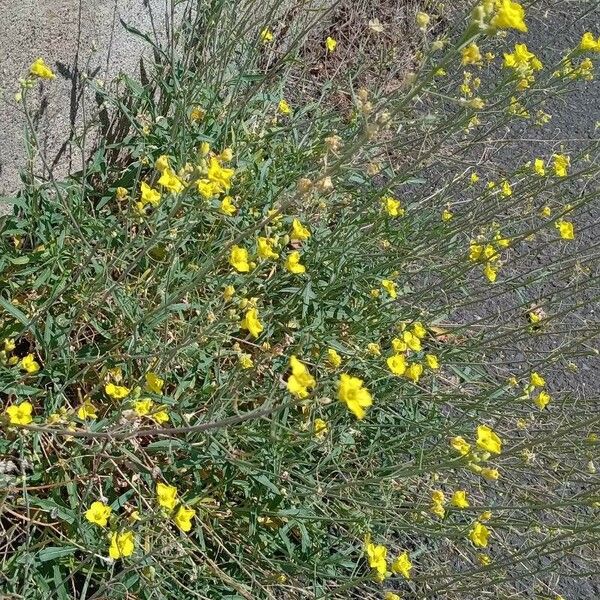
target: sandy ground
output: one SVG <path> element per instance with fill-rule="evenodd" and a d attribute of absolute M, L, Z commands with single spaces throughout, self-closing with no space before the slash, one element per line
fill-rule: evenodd
<path fill-rule="evenodd" d="M 27 73 L 29 65 L 39 56 L 43 57 L 57 74 L 57 79 L 37 86 L 31 97 L 39 139 L 40 150 L 45 153 L 56 177 L 60 177 L 81 164 L 81 152 L 73 142 L 80 132 L 84 113 L 87 120 L 95 110 L 93 99 L 82 98 L 80 82 L 83 74 L 108 82 L 122 71 L 135 75 L 145 46 L 142 41 L 125 30 L 119 19 L 143 31 L 163 31 L 167 0 L 18 0 L 0 0 L 0 11 L 3 33 L 0 37 L 0 116 L 1 129 L 0 142 L 0 196 L 9 194 L 19 187 L 19 170 L 25 163 L 24 120 L 21 107 L 13 100 L 18 88 L 18 79 Z M 39 160 L 36 171 L 41 174 Z"/>

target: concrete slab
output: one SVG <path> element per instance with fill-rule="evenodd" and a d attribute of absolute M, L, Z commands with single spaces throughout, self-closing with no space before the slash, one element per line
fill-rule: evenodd
<path fill-rule="evenodd" d="M 121 72 L 135 74 L 139 69 L 140 55 L 149 48 L 143 41 L 127 32 L 121 24 L 120 19 L 144 32 L 160 34 L 164 29 L 167 0 L 18 0 L 0 0 L 0 20 L 3 26 L 0 43 L 0 195 L 8 195 L 20 186 L 19 170 L 25 164 L 24 119 L 21 106 L 15 102 L 14 97 L 19 88 L 18 79 L 26 74 L 31 63 L 39 56 L 43 57 L 56 73 L 57 79 L 35 86 L 29 102 L 36 113 L 36 127 L 39 138 L 39 146 L 56 177 L 60 177 L 81 165 L 81 152 L 69 142 L 82 124 L 84 115 L 88 119 L 95 106 L 91 99 L 82 99 L 80 75 L 87 73 L 108 82 Z M 40 161 L 36 160 L 36 172 L 42 174 Z"/>

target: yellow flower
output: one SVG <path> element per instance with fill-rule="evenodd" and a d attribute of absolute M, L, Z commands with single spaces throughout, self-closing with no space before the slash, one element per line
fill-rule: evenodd
<path fill-rule="evenodd" d="M 162 424 L 168 422 L 170 418 L 167 410 L 163 407 L 159 407 L 159 411 L 154 407 L 157 405 L 153 405 L 153 411 L 149 416 L 155 421 L 159 424 Z"/>
<path fill-rule="evenodd" d="M 300 274 L 305 273 L 306 269 L 304 265 L 300 264 L 300 255 L 299 251 L 292 251 L 287 257 L 285 263 L 285 267 L 288 272 L 295 274 Z"/>
<path fill-rule="evenodd" d="M 290 239 L 293 241 L 303 241 L 307 239 L 311 236 L 310 232 L 298 219 L 294 219 L 292 223 L 292 229 L 290 235 Z"/>
<path fill-rule="evenodd" d="M 493 481 L 495 481 L 499 479 L 499 470 L 485 467 L 484 468 L 483 467 L 479 473 L 479 474 L 486 479 Z"/>
<path fill-rule="evenodd" d="M 161 173 L 162 173 L 170 168 L 169 158 L 165 155 L 162 155 L 156 160 L 155 165 L 155 169 Z"/>
<path fill-rule="evenodd" d="M 319 418 L 315 418 L 313 425 L 313 432 L 314 436 L 318 439 L 323 439 L 326 435 L 328 431 L 328 427 L 327 422 Z"/>
<path fill-rule="evenodd" d="M 331 53 L 335 51 L 337 45 L 337 41 L 333 38 L 328 36 L 325 42 L 325 43 L 327 50 L 327 51 Z"/>
<path fill-rule="evenodd" d="M 79 407 L 76 413 L 78 418 L 82 420 L 86 420 L 88 419 L 92 420 L 97 418 L 97 409 L 90 401 L 86 401 L 81 405 Z"/>
<path fill-rule="evenodd" d="M 174 509 L 178 502 L 177 496 L 178 492 L 177 488 L 173 486 L 159 482 L 156 487 L 156 493 L 157 501 L 160 507 L 170 510 Z"/>
<path fill-rule="evenodd" d="M 231 180 L 235 173 L 233 169 L 222 167 L 219 162 L 215 157 L 210 157 L 209 166 L 207 174 L 207 178 L 214 188 L 220 192 L 224 192 L 228 191 L 231 185 Z"/>
<path fill-rule="evenodd" d="M 416 384 L 419 380 L 423 372 L 423 366 L 419 363 L 411 363 L 407 368 L 405 374 L 406 378 L 412 381 Z"/>
<path fill-rule="evenodd" d="M 155 402 L 148 398 L 144 398 L 144 399 L 134 402 L 133 409 L 135 413 L 139 416 L 148 416 L 151 412 Z"/>
<path fill-rule="evenodd" d="M 428 367 L 433 370 L 437 370 L 440 367 L 438 359 L 435 355 L 430 354 L 426 354 L 425 356 L 425 360 L 427 364 Z"/>
<path fill-rule="evenodd" d="M 450 443 L 454 450 L 463 456 L 468 454 L 471 448 L 470 444 L 461 436 L 456 436 L 451 439 Z"/>
<path fill-rule="evenodd" d="M 410 572 L 413 567 L 412 563 L 409 557 L 409 553 L 405 551 L 395 559 L 391 565 L 391 569 L 393 573 L 397 574 L 401 574 L 405 579 L 410 579 Z"/>
<path fill-rule="evenodd" d="M 401 600 L 401 596 L 399 596 L 399 595 L 389 591 L 388 591 L 384 593 L 384 597 L 382 598 L 385 600 Z"/>
<path fill-rule="evenodd" d="M 409 331 L 403 331 L 403 341 L 406 343 L 407 347 L 416 352 L 420 352 L 422 348 L 420 338 Z"/>
<path fill-rule="evenodd" d="M 472 172 L 470 176 L 470 184 L 474 185 L 474 184 L 478 182 L 480 178 L 476 172 Z"/>
<path fill-rule="evenodd" d="M 212 183 L 207 179 L 199 179 L 196 185 L 198 191 L 201 196 L 207 200 L 218 194 L 220 190 L 216 185 Z"/>
<path fill-rule="evenodd" d="M 229 262 L 231 266 L 239 272 L 250 272 L 250 267 L 248 251 L 240 246 L 235 245 L 231 247 L 230 254 Z"/>
<path fill-rule="evenodd" d="M 489 555 L 481 553 L 477 554 L 477 559 L 479 563 L 483 566 L 487 566 L 491 563 L 491 559 Z"/>
<path fill-rule="evenodd" d="M 574 240 L 574 228 L 572 222 L 561 219 L 555 222 L 555 226 L 559 232 L 561 238 L 567 240 Z"/>
<path fill-rule="evenodd" d="M 397 298 L 397 294 L 396 285 L 394 281 L 385 279 L 381 281 L 381 285 L 386 291 L 392 300 Z"/>
<path fill-rule="evenodd" d="M 5 411 L 11 425 L 29 425 L 32 421 L 32 415 L 33 407 L 31 403 L 27 401 L 24 401 L 17 405 L 14 404 L 8 407 Z"/>
<path fill-rule="evenodd" d="M 223 291 L 223 297 L 225 301 L 229 301 L 234 297 L 235 293 L 235 289 L 233 285 L 226 285 Z"/>
<path fill-rule="evenodd" d="M 265 44 L 269 43 L 270 42 L 274 39 L 274 35 L 273 34 L 268 28 L 265 28 L 261 31 L 260 36 L 260 40 Z"/>
<path fill-rule="evenodd" d="M 568 174 L 568 168 L 570 165 L 570 159 L 567 155 L 561 154 L 555 154 L 553 157 L 553 167 L 555 175 L 559 177 L 566 177 Z"/>
<path fill-rule="evenodd" d="M 237 209 L 233 202 L 232 196 L 226 195 L 222 200 L 220 206 L 220 211 L 224 214 L 232 216 L 236 213 Z"/>
<path fill-rule="evenodd" d="M 477 547 L 483 548 L 487 546 L 490 532 L 486 526 L 479 522 L 476 522 L 472 528 L 469 533 L 469 537 L 472 543 Z"/>
<path fill-rule="evenodd" d="M 544 387 L 546 384 L 545 380 L 540 374 L 536 372 L 532 372 L 530 376 L 530 383 L 532 387 Z"/>
<path fill-rule="evenodd" d="M 240 366 L 244 369 L 249 369 L 253 367 L 254 363 L 250 354 L 246 353 L 243 353 L 239 355 L 239 360 Z"/>
<path fill-rule="evenodd" d="M 161 394 L 164 386 L 164 379 L 160 378 L 156 373 L 152 372 L 145 373 L 145 379 L 146 387 L 149 391 L 158 395 Z"/>
<path fill-rule="evenodd" d="M 35 359 L 35 355 L 31 353 L 23 357 L 19 364 L 21 368 L 30 374 L 36 374 L 40 369 L 40 365 Z"/>
<path fill-rule="evenodd" d="M 285 99 L 281 99 L 278 104 L 278 110 L 281 114 L 285 115 L 289 115 L 292 113 L 292 109 L 288 103 Z"/>
<path fill-rule="evenodd" d="M 442 504 L 438 502 L 433 502 L 430 508 L 430 510 L 432 513 L 440 518 L 444 518 L 445 514 L 445 510 Z"/>
<path fill-rule="evenodd" d="M 263 330 L 264 328 L 263 324 L 260 322 L 259 318 L 258 309 L 254 308 L 250 308 L 246 313 L 240 325 L 241 328 L 248 331 L 253 337 L 257 338 Z"/>
<path fill-rule="evenodd" d="M 534 171 L 537 175 L 542 176 L 546 174 L 544 161 L 540 158 L 536 158 L 534 161 Z"/>
<path fill-rule="evenodd" d="M 501 192 L 502 196 L 507 197 L 512 195 L 512 190 L 511 186 L 509 182 L 505 180 L 505 181 L 502 182 L 501 187 Z"/>
<path fill-rule="evenodd" d="M 126 199 L 128 195 L 128 190 L 125 188 L 120 186 L 116 188 L 115 192 L 115 196 L 118 201 L 121 201 Z"/>
<path fill-rule="evenodd" d="M 277 259 L 280 255 L 274 251 L 273 246 L 273 242 L 271 239 L 264 237 L 257 237 L 257 252 L 260 257 L 266 259 Z"/>
<path fill-rule="evenodd" d="M 116 385 L 112 383 L 106 384 L 104 389 L 106 394 L 113 399 L 117 399 L 116 400 L 125 398 L 130 393 L 130 389 L 124 386 Z"/>
<path fill-rule="evenodd" d="M 377 343 L 372 342 L 367 344 L 367 351 L 371 354 L 375 356 L 380 356 L 381 354 L 381 349 L 379 344 Z"/>
<path fill-rule="evenodd" d="M 430 22 L 430 17 L 427 13 L 420 11 L 418 11 L 415 18 L 417 26 L 422 30 L 426 29 Z"/>
<path fill-rule="evenodd" d="M 173 517 L 174 522 L 179 529 L 184 532 L 189 532 L 192 527 L 192 520 L 196 513 L 194 509 L 182 506 L 180 506 L 177 511 Z"/>
<path fill-rule="evenodd" d="M 376 576 L 379 581 L 383 581 L 385 579 L 387 572 L 387 564 L 386 560 L 387 554 L 387 548 L 382 545 L 376 545 L 368 541 L 365 545 L 365 550 L 368 560 L 369 566 L 376 572 Z"/>
<path fill-rule="evenodd" d="M 461 509 L 468 508 L 470 505 L 467 499 L 467 492 L 462 490 L 458 490 L 453 493 L 451 502 L 453 506 Z"/>
<path fill-rule="evenodd" d="M 485 276 L 488 280 L 490 283 L 494 283 L 496 281 L 497 277 L 497 268 L 492 266 L 489 262 L 484 267 L 483 271 Z"/>
<path fill-rule="evenodd" d="M 366 413 L 365 409 L 372 405 L 372 397 L 368 390 L 364 387 L 364 382 L 359 378 L 344 373 L 341 374 L 338 386 L 338 397 L 359 420 L 363 419 Z"/>
<path fill-rule="evenodd" d="M 159 191 L 152 188 L 144 182 L 142 182 L 140 187 L 141 195 L 141 202 L 144 206 L 149 204 L 156 208 L 160 203 L 161 196 Z"/>
<path fill-rule="evenodd" d="M 287 388 L 290 393 L 295 396 L 302 399 L 308 397 L 309 393 L 309 388 L 315 388 L 316 382 L 305 365 L 293 355 L 290 358 L 290 367 L 292 372 L 287 381 Z"/>
<path fill-rule="evenodd" d="M 482 57 L 479 48 L 476 43 L 472 42 L 472 43 L 462 49 L 462 65 L 476 64 L 474 65 L 481 63 Z"/>
<path fill-rule="evenodd" d="M 30 67 L 30 75 L 38 77 L 44 79 L 53 79 L 57 76 L 55 74 L 45 62 L 43 58 L 37 58 Z"/>
<path fill-rule="evenodd" d="M 190 120 L 194 123 L 199 123 L 206 115 L 206 111 L 200 106 L 194 106 L 191 111 L 190 116 Z"/>
<path fill-rule="evenodd" d="M 404 375 L 407 367 L 406 362 L 406 357 L 402 354 L 397 354 L 387 358 L 386 362 L 390 371 L 395 375 L 400 376 Z"/>
<path fill-rule="evenodd" d="M 394 198 L 390 196 L 386 196 L 381 199 L 383 207 L 389 216 L 394 217 L 403 216 L 405 212 L 401 205 L 399 201 Z"/>
<path fill-rule="evenodd" d="M 450 221 L 453 217 L 453 213 L 448 209 L 446 209 L 442 212 L 442 216 L 441 214 L 442 221 L 446 222 Z"/>
<path fill-rule="evenodd" d="M 591 32 L 585 32 L 583 35 L 579 45 L 579 49 L 584 52 L 589 51 L 596 52 L 600 52 L 600 36 L 596 42 L 593 35 Z"/>
<path fill-rule="evenodd" d="M 541 411 L 542 410 L 547 406 L 551 399 L 550 395 L 545 391 L 541 391 L 535 399 L 534 397 L 534 402 L 538 407 Z"/>
<path fill-rule="evenodd" d="M 222 150 L 222 152 L 218 155 L 218 159 L 223 162 L 230 162 L 233 158 L 233 150 L 230 148 L 226 148 Z"/>
<path fill-rule="evenodd" d="M 528 30 L 524 20 L 525 16 L 525 10 L 520 4 L 511 0 L 498 0 L 497 3 L 496 13 L 492 18 L 490 22 L 491 27 L 498 29 L 515 29 L 522 32 L 527 32 Z"/>
<path fill-rule="evenodd" d="M 112 508 L 100 501 L 96 501 L 91 504 L 89 509 L 85 513 L 85 517 L 89 522 L 97 525 L 101 527 L 106 527 L 109 517 L 112 511 Z"/>
<path fill-rule="evenodd" d="M 485 425 L 479 425 L 477 428 L 477 446 L 484 451 L 494 454 L 500 454 L 502 449 L 502 442 L 500 437 L 489 427 Z"/>
<path fill-rule="evenodd" d="M 113 559 L 118 559 L 127 557 L 133 554 L 135 546 L 135 539 L 133 531 L 125 531 L 123 532 L 115 532 L 110 535 L 109 557 Z"/>
<path fill-rule="evenodd" d="M 342 359 L 338 352 L 332 348 L 327 349 L 327 358 L 328 362 L 332 367 L 337 368 L 342 364 Z"/>

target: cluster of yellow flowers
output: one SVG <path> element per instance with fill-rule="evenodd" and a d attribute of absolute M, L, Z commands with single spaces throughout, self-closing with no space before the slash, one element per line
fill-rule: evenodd
<path fill-rule="evenodd" d="M 500 477 L 497 469 L 484 466 L 482 468 L 481 463 L 486 463 L 489 458 L 494 455 L 500 455 L 502 451 L 502 439 L 494 432 L 492 428 L 486 425 L 478 425 L 476 431 L 477 435 L 476 444 L 477 449 L 472 449 L 471 444 L 466 441 L 462 436 L 453 437 L 449 442 L 452 447 L 466 462 L 466 466 L 472 471 L 488 480 L 496 480 Z"/>
<path fill-rule="evenodd" d="M 366 535 L 364 547 L 369 566 L 373 571 L 373 575 L 376 580 L 381 582 L 395 574 L 401 575 L 406 579 L 410 579 L 411 573 L 413 567 L 408 551 L 402 552 L 399 556 L 390 563 L 388 569 L 387 548 L 383 545 L 373 544 L 371 540 L 371 535 Z"/>
<path fill-rule="evenodd" d="M 476 263 L 484 263 L 483 272 L 487 279 L 492 283 L 496 280 L 500 264 L 499 262 L 502 250 L 510 247 L 511 240 L 502 236 L 501 232 L 497 232 L 494 236 L 491 242 L 485 243 L 482 237 L 471 241 L 469 251 L 469 261 Z"/>
<path fill-rule="evenodd" d="M 410 329 L 405 328 L 403 323 L 401 327 L 402 331 L 402 337 L 395 337 L 391 342 L 394 353 L 386 359 L 387 366 L 392 374 L 398 376 L 402 376 L 416 384 L 424 372 L 424 364 L 430 369 L 436 370 L 440 367 L 438 358 L 432 354 L 425 354 L 423 364 L 415 360 L 408 362 L 407 359 L 410 355 L 410 352 L 418 353 L 423 350 L 421 341 L 427 336 L 427 329 L 419 322 L 415 322 Z"/>

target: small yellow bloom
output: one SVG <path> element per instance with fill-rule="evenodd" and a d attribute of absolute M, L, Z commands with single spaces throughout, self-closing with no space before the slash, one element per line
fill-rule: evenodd
<path fill-rule="evenodd" d="M 333 38 L 328 36 L 325 42 L 325 43 L 327 50 L 327 51 L 331 53 L 335 51 L 337 45 L 337 41 Z"/>
<path fill-rule="evenodd" d="M 530 383 L 532 387 L 544 387 L 546 384 L 545 380 L 540 374 L 536 372 L 532 372 L 530 376 Z"/>
<path fill-rule="evenodd" d="M 223 297 L 225 301 L 229 301 L 234 297 L 235 293 L 235 289 L 233 285 L 226 285 L 223 291 Z"/>
<path fill-rule="evenodd" d="M 588 51 L 595 52 L 600 52 L 600 37 L 596 40 L 591 32 L 585 32 L 583 35 L 579 45 L 579 49 L 584 52 Z"/>
<path fill-rule="evenodd" d="M 405 551 L 395 559 L 391 565 L 391 569 L 393 573 L 397 574 L 401 574 L 405 579 L 410 579 L 410 572 L 413 567 L 411 560 L 407 551 Z"/>
<path fill-rule="evenodd" d="M 286 115 L 286 116 L 291 114 L 292 110 L 290 106 L 286 100 L 285 99 L 281 99 L 278 104 L 278 110 L 281 114 Z"/>
<path fill-rule="evenodd" d="M 402 217 L 405 213 L 404 209 L 401 207 L 401 203 L 393 197 L 389 196 L 384 196 L 382 200 L 383 207 L 387 214 L 392 217 Z"/>
<path fill-rule="evenodd" d="M 5 412 L 11 425 L 27 425 L 31 423 L 33 419 L 32 418 L 33 407 L 31 403 L 27 401 L 24 401 L 17 405 L 14 404 L 8 407 Z"/>
<path fill-rule="evenodd" d="M 410 380 L 417 384 L 423 372 L 423 366 L 419 363 L 411 363 L 407 368 L 405 373 L 405 377 Z"/>
<path fill-rule="evenodd" d="M 96 501 L 91 504 L 89 509 L 85 513 L 85 517 L 89 522 L 102 527 L 106 527 L 110 515 L 112 511 L 111 507 L 99 501 Z"/>
<path fill-rule="evenodd" d="M 130 389 L 124 386 L 116 385 L 112 383 L 106 384 L 104 389 L 106 394 L 113 399 L 117 400 L 125 398 L 130 393 Z"/>
<path fill-rule="evenodd" d="M 194 509 L 188 507 L 180 506 L 177 511 L 173 517 L 173 521 L 180 530 L 184 532 L 189 532 L 192 528 L 192 520 L 196 513 Z"/>
<path fill-rule="evenodd" d="M 240 324 L 241 329 L 247 330 L 253 337 L 257 338 L 264 329 L 264 327 L 259 318 L 258 309 L 254 308 L 250 308 L 246 313 L 243 320 Z"/>
<path fill-rule="evenodd" d="M 486 479 L 491 481 L 495 481 L 499 479 L 499 471 L 496 469 L 485 467 L 483 467 L 479 472 L 480 475 Z"/>
<path fill-rule="evenodd" d="M 396 299 L 397 297 L 397 291 L 395 281 L 385 279 L 381 281 L 381 285 L 386 291 L 391 299 Z"/>
<path fill-rule="evenodd" d="M 246 249 L 236 245 L 231 247 L 230 254 L 229 262 L 231 266 L 233 266 L 235 270 L 241 273 L 249 272 L 250 270 L 249 255 Z"/>
<path fill-rule="evenodd" d="M 407 347 L 416 352 L 420 352 L 422 349 L 421 342 L 420 338 L 409 331 L 404 331 L 402 335 L 403 337 L 403 341 L 406 343 Z"/>
<path fill-rule="evenodd" d="M 377 343 L 372 342 L 367 344 L 367 351 L 371 354 L 375 356 L 380 356 L 381 354 L 381 349 L 379 344 Z"/>
<path fill-rule="evenodd" d="M 451 439 L 450 443 L 454 450 L 463 456 L 468 454 L 470 452 L 471 448 L 470 444 L 461 436 L 456 436 Z"/>
<path fill-rule="evenodd" d="M 194 106 L 191 111 L 190 116 L 190 120 L 194 123 L 198 123 L 203 120 L 206 115 L 206 111 L 201 107 L 199 106 Z"/>
<path fill-rule="evenodd" d="M 35 359 L 35 355 L 31 353 L 21 359 L 19 366 L 29 374 L 33 374 L 37 373 L 40 369 L 40 365 Z"/>
<path fill-rule="evenodd" d="M 257 237 L 257 252 L 260 258 L 269 259 L 276 260 L 280 255 L 274 251 L 273 246 L 273 242 L 271 239 L 264 237 Z"/>
<path fill-rule="evenodd" d="M 407 366 L 406 361 L 405 355 L 401 354 L 397 354 L 387 358 L 386 362 L 389 369 L 394 375 L 401 376 L 405 374 Z"/>
<path fill-rule="evenodd" d="M 178 502 L 177 496 L 178 492 L 177 488 L 173 486 L 159 482 L 156 487 L 156 493 L 157 501 L 160 507 L 170 510 L 174 509 Z"/>
<path fill-rule="evenodd" d="M 509 182 L 505 180 L 505 181 L 502 182 L 501 187 L 501 192 L 502 196 L 507 197 L 512 195 L 512 188 Z"/>
<path fill-rule="evenodd" d="M 535 399 L 533 400 L 540 410 L 543 410 L 549 403 L 551 399 L 550 395 L 545 391 L 541 391 Z"/>
<path fill-rule="evenodd" d="M 300 263 L 300 255 L 299 251 L 294 250 L 287 257 L 285 262 L 285 266 L 286 270 L 293 274 L 301 274 L 306 272 L 306 267 Z"/>
<path fill-rule="evenodd" d="M 428 367 L 433 370 L 436 370 L 440 368 L 439 362 L 438 358 L 434 355 L 430 354 L 426 354 L 425 356 L 425 360 Z"/>
<path fill-rule="evenodd" d="M 155 165 L 155 169 L 161 173 L 162 173 L 169 169 L 170 168 L 170 164 L 168 156 L 164 155 L 162 155 L 156 160 Z"/>
<path fill-rule="evenodd" d="M 490 533 L 488 528 L 480 522 L 476 522 L 472 528 L 469 533 L 469 537 L 472 543 L 477 547 L 483 548 L 487 546 Z"/>
<path fill-rule="evenodd" d="M 160 204 L 161 196 L 160 192 L 152 188 L 144 182 L 142 182 L 140 187 L 141 197 L 141 202 L 143 206 L 150 205 L 156 207 Z"/>
<path fill-rule="evenodd" d="M 479 181 L 480 179 L 480 178 L 476 172 L 472 172 L 470 176 L 470 184 L 473 185 Z"/>
<path fill-rule="evenodd" d="M 293 241 L 303 241 L 308 239 L 311 235 L 310 231 L 297 219 L 294 219 L 292 223 L 292 229 L 290 235 L 290 239 Z"/>
<path fill-rule="evenodd" d="M 327 361 L 332 367 L 337 368 L 342 364 L 342 359 L 338 352 L 332 348 L 327 349 Z"/>
<path fill-rule="evenodd" d="M 540 158 L 536 158 L 534 161 L 534 167 L 533 165 L 534 171 L 535 173 L 540 176 L 545 176 L 546 173 L 544 160 Z"/>
<path fill-rule="evenodd" d="M 430 22 L 430 16 L 426 13 L 422 11 L 418 11 L 415 18 L 417 26 L 421 29 L 424 30 L 426 29 Z"/>
<path fill-rule="evenodd" d="M 116 188 L 115 192 L 115 196 L 118 201 L 122 201 L 125 200 L 128 196 L 128 190 L 125 188 L 120 186 Z"/>
<path fill-rule="evenodd" d="M 229 216 L 233 216 L 236 213 L 237 209 L 235 205 L 231 196 L 228 195 L 223 197 L 219 208 L 220 212 Z"/>
<path fill-rule="evenodd" d="M 378 581 L 383 581 L 387 574 L 387 563 L 386 559 L 387 555 L 387 548 L 382 545 L 376 545 L 368 541 L 365 545 L 365 550 L 368 560 L 369 566 L 374 570 Z"/>
<path fill-rule="evenodd" d="M 497 268 L 493 266 L 490 263 L 486 263 L 483 270 L 485 276 L 488 280 L 490 283 L 494 283 L 496 281 L 497 277 Z"/>
<path fill-rule="evenodd" d="M 555 222 L 555 226 L 559 232 L 561 238 L 567 240 L 574 240 L 574 227 L 572 222 L 561 219 Z"/>
<path fill-rule="evenodd" d="M 260 36 L 260 40 L 264 43 L 262 44 L 266 44 L 270 42 L 274 39 L 274 35 L 273 34 L 268 28 L 265 28 L 261 31 Z"/>
<path fill-rule="evenodd" d="M 467 492 L 463 490 L 458 490 L 453 493 L 451 502 L 453 506 L 462 509 L 468 508 L 470 505 L 467 499 Z"/>
<path fill-rule="evenodd" d="M 30 75 L 38 77 L 44 79 L 54 79 L 56 76 L 54 72 L 51 69 L 45 62 L 43 58 L 37 58 L 30 67 Z"/>
<path fill-rule="evenodd" d="M 442 221 L 446 222 L 450 221 L 453 217 L 454 216 L 452 212 L 448 209 L 445 209 L 442 213 L 441 217 Z"/>
<path fill-rule="evenodd" d="M 292 355 L 290 358 L 290 367 L 292 372 L 287 381 L 287 390 L 293 395 L 301 399 L 307 398 L 309 394 L 309 389 L 315 388 L 316 382 L 310 373 L 308 369 L 296 356 Z"/>
<path fill-rule="evenodd" d="M 399 595 L 389 591 L 388 591 L 384 593 L 384 595 L 383 600 L 402 600 L 400 595 L 399 597 Z"/>
<path fill-rule="evenodd" d="M 77 417 L 81 420 L 86 420 L 88 419 L 93 420 L 98 417 L 97 412 L 97 408 L 88 400 L 79 406 L 76 412 Z"/>
<path fill-rule="evenodd" d="M 327 422 L 319 418 L 315 418 L 313 425 L 313 432 L 314 436 L 318 439 L 323 439 L 326 435 L 328 431 L 328 427 Z"/>
<path fill-rule="evenodd" d="M 138 401 L 134 402 L 133 409 L 137 416 L 148 416 L 151 412 L 155 403 L 149 398 L 145 398 Z"/>
<path fill-rule="evenodd" d="M 250 354 L 246 353 L 243 353 L 238 356 L 240 366 L 244 369 L 249 369 L 253 367 L 254 363 Z"/>
<path fill-rule="evenodd" d="M 527 26 L 524 20 L 525 16 L 525 10 L 520 4 L 511 0 L 499 0 L 497 4 L 496 13 L 492 18 L 490 22 L 491 27 L 498 29 L 515 29 L 521 32 L 527 32 L 528 30 Z"/>
<path fill-rule="evenodd" d="M 211 156 L 207 173 L 207 178 L 212 185 L 215 191 L 220 192 L 227 192 L 231 186 L 231 181 L 235 173 L 234 169 L 222 167 L 217 158 Z"/>
<path fill-rule="evenodd" d="M 494 454 L 500 454 L 502 450 L 502 440 L 489 426 L 483 425 L 479 425 L 477 428 L 477 447 L 485 451 Z"/>
<path fill-rule="evenodd" d="M 566 177 L 568 174 L 568 169 L 570 165 L 570 159 L 567 155 L 561 154 L 555 154 L 553 157 L 553 167 L 555 175 L 559 177 Z"/>
<path fill-rule="evenodd" d="M 481 566 L 487 566 L 491 563 L 491 559 L 489 555 L 481 553 L 477 553 L 477 559 Z"/>
<path fill-rule="evenodd" d="M 155 373 L 151 371 L 145 374 L 145 380 L 146 388 L 151 392 L 157 394 L 161 394 L 164 386 L 164 379 L 161 378 Z"/>
<path fill-rule="evenodd" d="M 361 420 L 365 417 L 366 409 L 372 405 L 372 397 L 368 390 L 364 387 L 364 382 L 359 378 L 342 373 L 338 385 L 338 397 L 357 418 Z"/>
<path fill-rule="evenodd" d="M 480 52 L 479 48 L 476 43 L 472 42 L 472 43 L 468 45 L 462 49 L 462 64 L 465 65 L 473 64 L 476 65 L 482 63 L 482 56 Z"/>
<path fill-rule="evenodd" d="M 115 532 L 110 535 L 110 539 L 109 556 L 114 560 L 127 557 L 133 554 L 135 547 L 135 539 L 133 531 L 125 531 L 123 532 Z"/>

